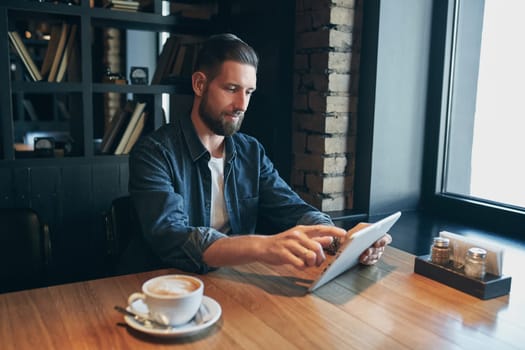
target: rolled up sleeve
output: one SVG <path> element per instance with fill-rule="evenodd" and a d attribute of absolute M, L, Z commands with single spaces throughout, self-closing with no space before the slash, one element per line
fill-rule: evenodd
<path fill-rule="evenodd" d="M 298 220 L 297 224 L 300 225 L 329 225 L 333 226 L 334 224 L 331 218 L 328 214 L 318 211 L 310 211 L 306 213 Z"/>
<path fill-rule="evenodd" d="M 214 268 L 204 263 L 202 256 L 204 251 L 216 240 L 226 236 L 220 232 L 210 227 L 191 226 L 189 220 L 187 210 L 184 206 L 184 197 L 187 193 L 176 191 L 179 187 L 181 181 L 174 172 L 172 166 L 173 162 L 168 152 L 163 152 L 163 146 L 149 142 L 138 146 L 130 156 L 130 176 L 129 189 L 139 220 L 144 239 L 161 261 L 170 266 L 189 272 L 206 273 Z"/>

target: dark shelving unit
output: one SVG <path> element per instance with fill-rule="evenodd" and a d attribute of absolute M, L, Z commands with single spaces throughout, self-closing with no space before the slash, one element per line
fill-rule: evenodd
<path fill-rule="evenodd" d="M 144 132 L 151 132 L 165 123 L 162 105 L 162 95 L 190 94 L 188 86 L 115 84 L 102 82 L 97 76 L 99 70 L 97 56 L 104 44 L 97 34 L 104 28 L 178 34 L 208 34 L 218 27 L 216 20 L 181 20 L 177 16 L 162 16 L 162 0 L 155 0 L 149 12 L 131 12 L 102 8 L 99 1 L 79 0 L 77 4 L 17 0 L 0 2 L 0 65 L 0 176 L 0 207 L 30 207 L 37 211 L 50 228 L 53 247 L 54 269 L 50 283 L 82 279 L 104 275 L 106 268 L 106 247 L 103 215 L 113 199 L 127 193 L 128 171 L 128 155 L 102 155 L 97 152 L 96 141 L 102 137 L 104 125 L 100 101 L 105 94 L 116 93 L 126 99 L 147 100 L 148 118 Z M 79 52 L 79 80 L 62 82 L 34 81 L 26 78 L 27 73 L 21 59 L 11 49 L 7 31 L 25 32 L 25 28 L 41 22 L 52 24 L 64 22 L 77 25 L 77 41 Z M 73 144 L 71 153 L 44 158 L 35 152 L 16 152 L 14 146 L 24 133 L 59 131 L 69 132 Z M 57 100 L 70 100 L 70 120 L 58 115 Z M 45 113 L 45 118 L 30 118 L 22 103 L 23 99 L 32 101 L 36 114 Z M 43 40 L 23 38 L 24 44 L 29 48 L 47 45 Z M 40 69 L 43 57 L 34 58 Z M 17 70 L 13 72 L 13 64 Z"/>
<path fill-rule="evenodd" d="M 122 85 L 103 82 L 101 74 L 105 70 L 100 64 L 103 47 L 99 33 L 107 28 L 179 35 L 206 36 L 212 33 L 233 32 L 251 44 L 261 56 L 261 72 L 257 94 L 253 97 L 243 131 L 259 138 L 285 178 L 289 175 L 291 149 L 290 145 L 293 51 L 295 3 L 272 0 L 268 2 L 248 2 L 241 0 L 217 0 L 218 13 L 209 20 L 201 20 L 162 15 L 163 0 L 153 0 L 153 6 L 146 12 L 117 11 L 100 7 L 101 0 L 79 0 L 74 5 L 26 0 L 3 0 L 0 6 L 0 102 L 0 207 L 28 207 L 34 209 L 50 227 L 53 261 L 49 284 L 100 277 L 108 273 L 105 229 L 103 215 L 108 210 L 112 200 L 128 193 L 128 155 L 101 155 L 97 150 L 97 143 L 103 135 L 105 120 L 101 108 L 105 94 L 118 94 L 124 99 L 133 98 L 147 101 L 148 116 L 144 132 L 151 132 L 166 122 L 162 105 L 163 95 L 169 95 L 171 116 L 186 113 L 185 105 L 191 98 L 190 82 L 171 81 L 165 85 Z M 7 31 L 23 31 L 31 20 L 76 24 L 79 54 L 78 79 L 60 82 L 32 81 L 24 77 L 27 73 L 19 57 L 11 50 Z M 41 157 L 35 154 L 22 155 L 13 148 L 23 133 L 44 130 L 69 130 L 73 145 L 71 153 L 50 157 Z M 48 115 L 42 120 L 32 120 L 25 109 L 21 100 L 44 94 L 47 106 L 38 106 L 42 99 L 37 97 L 32 101 L 37 113 L 56 114 L 58 100 L 74 99 L 68 107 L 76 110 L 67 121 L 61 115 Z M 25 38 L 27 45 L 42 45 L 42 41 Z M 16 75 L 12 70 L 13 64 L 17 68 Z M 189 2 L 195 4 L 207 0 Z M 150 70 L 150 80 L 154 73 Z"/>

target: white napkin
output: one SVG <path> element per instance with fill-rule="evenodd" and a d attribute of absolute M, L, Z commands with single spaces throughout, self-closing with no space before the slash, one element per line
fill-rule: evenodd
<path fill-rule="evenodd" d="M 446 231 L 440 231 L 439 236 L 450 239 L 450 247 L 452 248 L 451 257 L 455 266 L 459 267 L 464 265 L 465 257 L 467 250 L 472 247 L 477 247 L 485 249 L 487 251 L 486 264 L 486 272 L 498 276 L 502 275 L 504 249 L 496 244 L 467 237 Z"/>

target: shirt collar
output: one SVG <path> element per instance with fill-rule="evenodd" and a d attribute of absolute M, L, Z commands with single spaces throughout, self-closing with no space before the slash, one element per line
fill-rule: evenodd
<path fill-rule="evenodd" d="M 200 158 L 204 156 L 209 160 L 209 154 L 199 138 L 190 117 L 180 117 L 179 120 L 181 127 L 182 133 L 191 156 L 191 159 L 195 162 Z M 225 146 L 226 162 L 231 162 L 236 154 L 236 149 L 233 137 L 225 137 Z"/>

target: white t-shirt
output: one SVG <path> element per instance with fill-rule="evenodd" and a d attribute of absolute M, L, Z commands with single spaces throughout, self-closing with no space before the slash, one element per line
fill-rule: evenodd
<path fill-rule="evenodd" d="M 209 168 L 211 172 L 211 204 L 210 215 L 211 227 L 212 227 L 223 233 L 227 233 L 230 229 L 229 220 L 225 205 L 224 196 L 224 157 L 220 158 L 211 157 L 208 163 Z"/>

